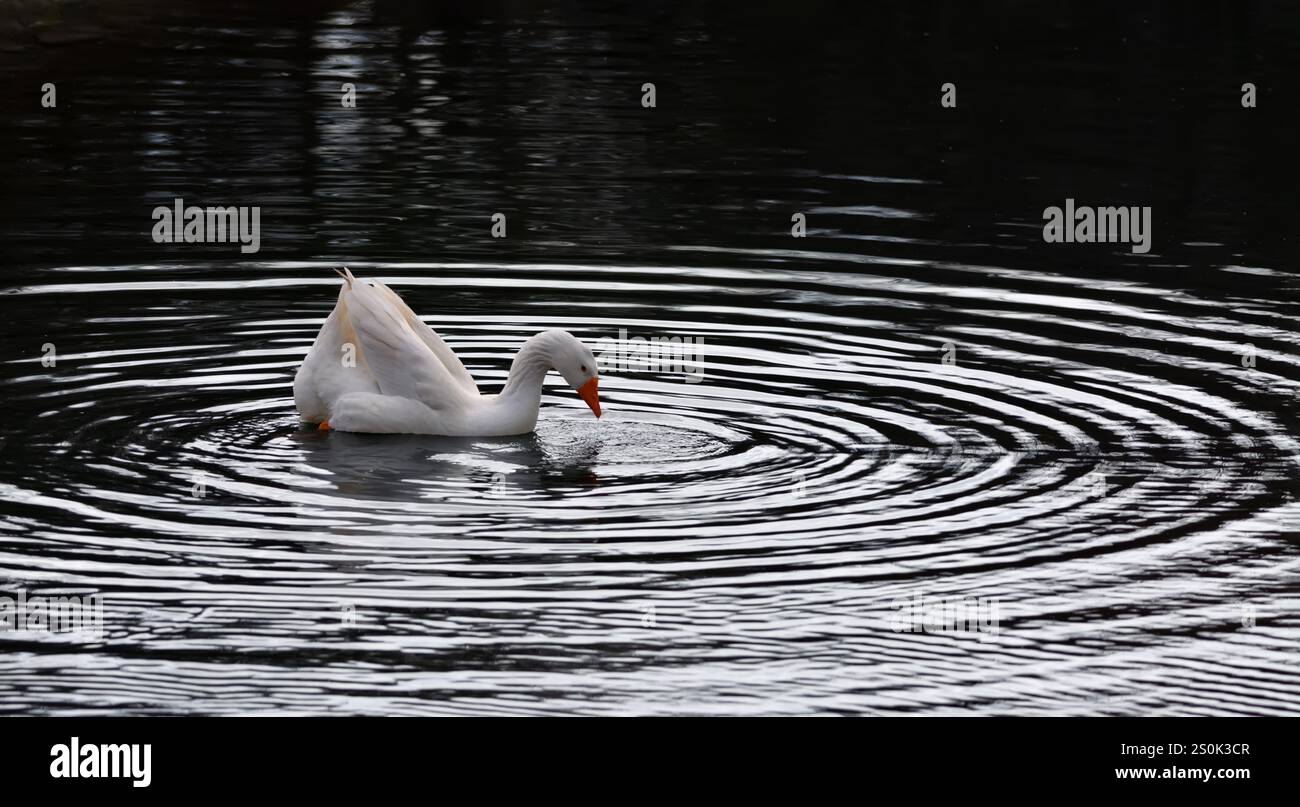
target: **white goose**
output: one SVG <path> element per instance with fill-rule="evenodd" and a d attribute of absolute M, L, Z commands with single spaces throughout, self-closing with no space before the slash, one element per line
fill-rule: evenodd
<path fill-rule="evenodd" d="M 503 391 L 497 395 L 481 395 L 470 373 L 447 344 L 390 289 L 376 280 L 358 281 L 347 268 L 339 273 L 345 281 L 337 301 L 294 379 L 294 395 L 300 417 L 325 429 L 354 432 L 484 436 L 522 435 L 535 429 L 544 377 L 551 368 L 557 370 L 599 418 L 598 369 L 593 352 L 565 330 L 547 330 L 528 339 L 515 356 Z"/>

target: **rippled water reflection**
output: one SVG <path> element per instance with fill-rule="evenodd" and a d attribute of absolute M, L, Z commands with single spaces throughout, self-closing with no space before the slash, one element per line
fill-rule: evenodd
<path fill-rule="evenodd" d="M 752 131 L 767 115 L 735 94 L 762 76 L 779 92 L 805 80 L 763 71 L 754 53 L 732 62 L 656 64 L 667 89 L 705 95 L 712 103 L 645 122 L 635 91 L 649 49 L 630 27 L 597 37 L 556 17 L 538 54 L 503 46 L 535 40 L 499 21 L 395 23 L 367 4 L 331 12 L 308 31 L 253 15 L 231 30 L 207 30 L 177 11 L 186 42 L 220 46 L 234 83 L 215 99 L 241 102 L 219 119 L 201 85 L 169 82 L 127 56 L 105 76 L 140 81 L 144 94 L 113 94 L 86 75 L 71 120 L 108 127 L 77 143 L 51 139 L 37 113 L 8 113 L 20 192 L 43 186 L 66 206 L 7 199 L 19 260 L 3 276 L 0 591 L 104 593 L 103 638 L 0 634 L 0 710 L 17 712 L 392 713 L 872 713 L 1168 714 L 1300 712 L 1296 591 L 1300 405 L 1300 283 L 1267 245 L 1249 252 L 1257 226 L 1214 219 L 1219 245 L 1178 237 L 1197 217 L 1160 216 L 1154 253 L 1043 250 L 1034 219 L 1075 165 L 1045 146 L 1012 160 L 1044 188 L 985 196 L 957 150 L 948 168 L 890 148 L 925 130 L 958 145 L 972 133 L 902 116 L 866 130 L 852 101 L 821 96 L 825 121 Z M 641 371 L 606 373 L 600 422 L 553 377 L 535 436 L 482 440 L 319 433 L 297 423 L 289 383 L 332 304 L 340 263 L 389 283 L 447 339 L 485 389 L 496 391 L 520 342 L 542 328 L 564 327 L 592 344 L 619 334 L 703 338 L 704 379 Z M 148 243 L 148 212 L 160 196 L 220 197 L 265 203 L 265 253 L 253 260 Z M 997 631 L 919 632 L 896 630 L 917 599 L 996 602 Z M 264 83 L 267 69 L 308 95 L 362 68 L 377 90 L 376 110 L 352 118 L 297 107 L 301 93 Z M 689 53 L 739 53 L 708 17 L 683 21 Z M 507 247 L 486 238 L 486 215 L 504 205 L 520 220 Z M 151 53 L 194 82 L 202 72 L 178 46 L 156 42 Z M 816 31 L 834 68 L 862 67 L 859 54 Z M 222 137 L 266 136 L 262 152 L 229 159 Z M 809 239 L 789 238 L 789 211 L 809 213 Z M 1092 120 L 1089 143 L 1108 142 L 1115 120 Z M 73 244 L 57 235 L 73 221 L 97 221 Z M 110 100 L 146 111 L 141 118 L 106 113 Z M 840 133 L 854 126 L 869 139 L 845 149 Z M 42 344 L 57 347 L 57 365 L 42 364 Z"/>

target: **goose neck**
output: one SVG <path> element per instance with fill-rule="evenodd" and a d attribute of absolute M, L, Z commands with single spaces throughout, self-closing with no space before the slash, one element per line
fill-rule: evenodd
<path fill-rule="evenodd" d="M 520 397 L 539 400 L 544 379 L 553 364 L 543 341 L 535 337 L 525 342 L 520 349 L 512 363 L 507 380 L 500 397 L 506 399 Z"/>

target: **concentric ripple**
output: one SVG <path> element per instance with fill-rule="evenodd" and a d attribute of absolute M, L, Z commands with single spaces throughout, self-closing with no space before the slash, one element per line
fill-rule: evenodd
<path fill-rule="evenodd" d="M 1300 343 L 1294 318 L 1266 298 L 1290 279 L 1257 274 L 1259 300 L 1211 301 L 1169 288 L 1007 269 L 809 252 L 748 254 L 699 247 L 671 249 L 657 265 L 485 264 L 352 264 L 353 271 L 385 279 L 450 342 L 486 391 L 498 390 L 518 344 L 541 328 L 564 327 L 595 346 L 620 335 L 702 339 L 703 376 L 605 366 L 599 422 L 553 377 L 535 435 L 504 440 L 318 433 L 296 422 L 291 377 L 333 302 L 336 282 L 326 265 L 270 262 L 230 280 L 217 265 L 138 267 L 122 282 L 115 267 L 66 267 L 7 291 L 5 379 L 0 577 L 6 590 L 103 592 L 107 612 L 102 640 L 9 635 L 0 687 L 39 709 L 233 712 L 717 712 L 907 711 L 1089 713 L 1300 712 L 1295 610 Z M 1001 618 L 995 631 L 936 635 L 895 630 L 899 604 L 917 597 L 996 600 Z M 649 293 L 675 297 L 670 310 L 643 301 Z"/>

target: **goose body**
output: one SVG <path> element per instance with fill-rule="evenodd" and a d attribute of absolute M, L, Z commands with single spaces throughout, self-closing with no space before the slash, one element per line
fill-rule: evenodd
<path fill-rule="evenodd" d="M 470 373 L 451 348 L 388 287 L 376 280 L 359 280 L 346 269 L 339 298 L 294 378 L 294 398 L 302 420 L 339 431 L 474 436 L 502 436 L 530 433 L 536 425 L 545 373 L 555 368 L 599 417 L 598 370 L 593 352 L 565 330 L 547 330 L 527 340 L 515 356 L 505 387 L 498 395 L 482 395 Z"/>

